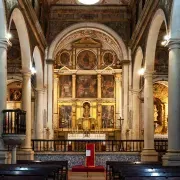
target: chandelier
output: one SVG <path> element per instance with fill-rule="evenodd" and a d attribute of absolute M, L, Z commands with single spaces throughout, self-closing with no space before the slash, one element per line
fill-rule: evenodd
<path fill-rule="evenodd" d="M 76 1 L 80 4 L 89 5 L 93 5 L 101 2 L 103 0 L 78 0 Z"/>

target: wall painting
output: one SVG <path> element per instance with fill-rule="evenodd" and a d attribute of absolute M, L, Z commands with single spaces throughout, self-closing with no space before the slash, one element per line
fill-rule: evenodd
<path fill-rule="evenodd" d="M 20 88 L 16 89 L 10 89 L 10 101 L 21 101 L 22 95 L 22 89 L 18 89 Z"/>
<path fill-rule="evenodd" d="M 77 60 L 77 64 L 80 69 L 89 70 L 93 69 L 95 68 L 97 64 L 97 60 L 96 56 L 93 52 L 87 50 L 80 52 L 78 55 Z"/>
<path fill-rule="evenodd" d="M 114 128 L 114 112 L 115 114 L 114 109 L 114 105 L 102 105 L 102 128 Z"/>
<path fill-rule="evenodd" d="M 102 98 L 114 98 L 114 76 L 110 75 L 106 75 L 102 76 L 102 84 L 101 88 L 102 86 L 102 92 L 101 90 L 102 94 Z"/>
<path fill-rule="evenodd" d="M 60 76 L 60 98 L 71 98 L 72 96 L 72 76 L 68 75 L 64 75 L 66 76 Z"/>
<path fill-rule="evenodd" d="M 60 105 L 59 112 L 59 127 L 62 128 L 71 128 L 72 116 L 72 106 L 66 106 L 62 105 L 61 107 Z"/>
<path fill-rule="evenodd" d="M 77 98 L 96 98 L 97 96 L 97 76 L 93 75 L 80 75 L 78 76 L 77 77 L 77 87 L 76 94 Z"/>

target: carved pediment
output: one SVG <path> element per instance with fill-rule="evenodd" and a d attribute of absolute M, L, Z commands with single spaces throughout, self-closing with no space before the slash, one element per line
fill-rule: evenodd
<path fill-rule="evenodd" d="M 73 47 L 78 48 L 82 48 L 86 47 L 91 48 L 97 48 L 101 47 L 101 43 L 89 37 L 83 37 L 83 38 L 76 41 L 72 44 Z"/>

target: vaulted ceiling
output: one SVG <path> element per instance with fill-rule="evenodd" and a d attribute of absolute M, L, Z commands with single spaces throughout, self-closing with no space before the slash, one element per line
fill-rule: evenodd
<path fill-rule="evenodd" d="M 109 4 L 114 5 L 129 5 L 132 0 L 101 0 L 103 1 L 99 4 L 102 5 L 111 5 Z M 47 1 L 51 4 L 64 4 L 75 5 L 77 4 L 77 0 L 49 0 Z"/>

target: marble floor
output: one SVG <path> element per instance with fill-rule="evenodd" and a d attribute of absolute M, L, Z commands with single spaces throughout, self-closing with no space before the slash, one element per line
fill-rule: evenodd
<path fill-rule="evenodd" d="M 90 172 L 89 171 L 88 176 L 87 178 L 87 173 L 85 172 L 75 172 L 69 171 L 68 176 L 68 180 L 104 180 L 106 179 L 106 175 L 105 172 Z"/>

